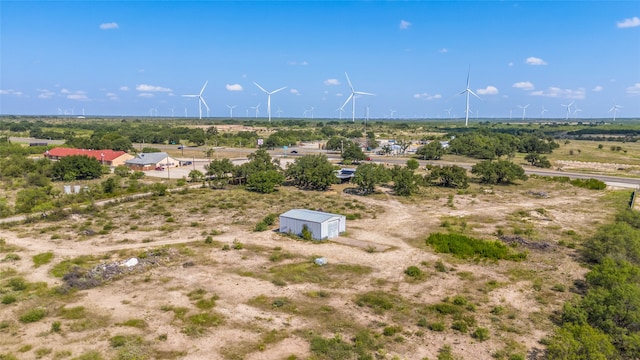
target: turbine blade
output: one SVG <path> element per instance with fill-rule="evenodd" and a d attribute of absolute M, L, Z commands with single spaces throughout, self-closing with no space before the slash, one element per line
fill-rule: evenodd
<path fill-rule="evenodd" d="M 340 108 L 340 109 L 344 109 L 344 108 L 351 99 L 353 97 L 353 93 L 349 95 L 349 96 L 344 103 Z"/>
<path fill-rule="evenodd" d="M 467 80 L 467 88 L 469 88 L 470 82 L 470 64 L 469 66 Z"/>
<path fill-rule="evenodd" d="M 468 92 L 473 95 L 477 98 L 481 100 L 481 98 L 473 92 L 473 91 L 469 89 Z"/>
<path fill-rule="evenodd" d="M 347 79 L 349 85 L 353 93 L 355 91 L 351 82 L 349 78 L 347 73 L 345 71 L 345 75 Z"/>
<path fill-rule="evenodd" d="M 268 92 L 262 87 L 257 83 L 255 81 L 254 83 L 259 89 L 268 94 Z"/>
<path fill-rule="evenodd" d="M 354 92 L 354 94 L 361 95 L 368 95 L 375 96 L 376 94 L 364 92 Z"/>
<path fill-rule="evenodd" d="M 274 94 L 287 88 L 286 86 L 281 88 L 280 88 L 271 92 L 270 94 Z"/>
<path fill-rule="evenodd" d="M 200 95 L 181 95 L 184 97 L 197 97 Z"/>
<path fill-rule="evenodd" d="M 208 80 L 207 80 L 201 90 L 199 94 L 199 95 L 203 95 L 202 94 L 204 91 L 208 83 Z"/>
<path fill-rule="evenodd" d="M 200 99 L 205 106 L 208 111 L 210 110 L 205 100 L 200 95 Z"/>

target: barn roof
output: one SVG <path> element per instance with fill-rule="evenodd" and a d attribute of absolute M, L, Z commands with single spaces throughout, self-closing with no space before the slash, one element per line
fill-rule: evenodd
<path fill-rule="evenodd" d="M 48 150 L 44 155 L 55 157 L 63 157 L 75 155 L 85 155 L 96 159 L 100 161 L 104 158 L 105 161 L 112 161 L 125 154 L 125 151 L 116 151 L 109 149 L 94 150 L 71 148 L 67 148 L 59 147 Z"/>
<path fill-rule="evenodd" d="M 341 217 L 342 215 L 318 211 L 303 209 L 292 209 L 280 215 L 282 217 L 297 219 L 317 223 L 321 223 L 332 218 Z"/>

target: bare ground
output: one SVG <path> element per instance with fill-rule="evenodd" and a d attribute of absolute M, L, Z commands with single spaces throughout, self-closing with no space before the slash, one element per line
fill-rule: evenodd
<path fill-rule="evenodd" d="M 0 329 L 0 353 L 11 353 L 23 359 L 39 358 L 37 349 L 50 349 L 49 359 L 68 350 L 74 357 L 93 349 L 106 358 L 122 358 L 121 349 L 110 345 L 109 339 L 118 334 L 140 335 L 146 347 L 154 349 L 147 358 L 214 359 L 256 359 L 308 358 L 312 355 L 309 345 L 310 334 L 333 337 L 340 333 L 347 341 L 360 327 L 379 334 L 386 325 L 399 324 L 403 330 L 394 339 L 379 335 L 385 349 L 378 351 L 378 358 L 400 357 L 406 359 L 435 358 L 442 345 L 450 344 L 455 354 L 466 359 L 491 359 L 502 354 L 526 352 L 543 346 L 538 343 L 553 327 L 549 317 L 572 293 L 550 290 L 555 284 L 570 289 L 574 279 L 581 278 L 585 271 L 573 258 L 575 251 L 557 243 L 576 238 L 566 234 L 589 235 L 596 225 L 606 222 L 611 212 L 601 206 L 607 193 L 539 183 L 550 196 L 538 198 L 517 187 L 483 189 L 467 194 L 447 196 L 438 189 L 427 193 L 423 198 L 406 201 L 383 192 L 371 197 L 348 195 L 339 187 L 328 196 L 375 210 L 347 223 L 347 233 L 334 241 L 313 244 L 270 232 L 252 232 L 253 224 L 270 210 L 247 209 L 245 214 L 229 216 L 231 211 L 213 207 L 206 213 L 190 213 L 179 194 L 165 205 L 175 218 L 169 230 L 161 228 L 163 216 L 151 215 L 146 208 L 130 202 L 107 208 L 114 230 L 92 236 L 77 236 L 82 224 L 92 221 L 88 215 L 75 215 L 56 223 L 34 223 L 0 231 L 7 244 L 17 246 L 20 260 L 0 263 L 0 272 L 13 269 L 30 283 L 45 282 L 50 289 L 63 283 L 49 272 L 60 261 L 86 255 L 104 258 L 103 262 L 123 261 L 148 249 L 166 245 L 179 249 L 162 264 L 91 289 L 77 291 L 65 298 L 52 300 L 36 296 L 10 304 L 0 304 L 0 321 L 7 325 Z M 529 260 L 519 263 L 503 261 L 496 263 L 465 261 L 435 253 L 423 243 L 431 232 L 446 232 L 445 221 L 453 228 L 478 237 L 495 240 L 495 232 L 524 232 L 528 238 L 555 245 L 548 251 L 529 250 Z M 454 296 L 463 296 L 473 304 L 477 326 L 489 329 L 490 339 L 482 342 L 449 327 L 451 318 L 429 313 L 426 320 L 447 323 L 445 331 L 433 331 L 416 325 L 420 315 L 412 311 Z M 361 266 L 372 270 L 323 282 L 289 281 L 279 285 L 270 276 L 273 266 L 306 262 L 319 255 L 328 259 L 327 269 L 339 264 Z M 218 296 L 213 311 L 223 319 L 223 323 L 206 329 L 198 336 L 188 332 L 186 321 L 171 309 L 184 308 L 189 315 L 200 312 L 189 294 L 200 288 L 206 296 Z M 378 312 L 356 303 L 357 296 L 374 290 L 394 294 L 410 304 L 407 311 Z M 41 321 L 24 324 L 17 319 L 27 309 L 39 306 L 47 308 L 47 316 Z M 62 308 L 83 307 L 87 312 L 84 325 L 60 315 Z M 403 270 L 412 264 L 423 268 L 427 278 L 420 281 L 408 279 Z M 35 268 L 31 256 L 48 252 L 55 254 L 51 263 Z M 276 251 L 284 251 L 292 256 L 279 262 L 269 258 Z M 194 190 L 195 197 L 208 202 L 211 190 Z M 213 245 L 203 244 L 206 232 L 217 229 Z M 144 319 L 143 327 L 122 326 L 129 319 Z M 287 299 L 294 307 L 270 305 L 274 299 Z M 61 321 L 62 332 L 50 332 L 52 321 Z M 446 273 L 433 270 L 437 260 L 446 264 Z M 327 293 L 326 298 L 308 295 L 321 290 Z M 234 241 L 241 243 L 244 248 L 233 250 Z M 227 252 L 220 249 L 225 243 L 233 248 Z M 504 314 L 491 313 L 496 308 L 505 309 Z M 137 213 L 136 221 L 128 218 Z"/>

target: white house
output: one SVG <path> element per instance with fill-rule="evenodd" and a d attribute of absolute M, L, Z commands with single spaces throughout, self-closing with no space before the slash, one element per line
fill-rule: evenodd
<path fill-rule="evenodd" d="M 346 231 L 346 217 L 342 215 L 303 209 L 292 209 L 280 215 L 279 219 L 280 223 L 280 232 L 301 235 L 304 225 L 311 233 L 313 239 L 318 240 L 328 239 L 337 237 L 342 233 Z"/>
<path fill-rule="evenodd" d="M 175 167 L 180 165 L 180 161 L 177 160 L 171 157 L 165 152 L 159 152 L 155 153 L 142 153 L 138 154 L 135 158 L 125 161 L 125 165 L 129 167 L 133 170 L 145 171 L 149 170 L 153 170 L 159 167 L 161 168 L 170 167 Z"/>

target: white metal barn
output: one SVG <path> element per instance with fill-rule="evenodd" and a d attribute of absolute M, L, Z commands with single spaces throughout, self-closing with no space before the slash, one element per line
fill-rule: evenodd
<path fill-rule="evenodd" d="M 280 232 L 288 233 L 292 233 L 297 235 L 301 235 L 304 224 L 311 233 L 313 239 L 318 240 L 328 239 L 337 237 L 342 233 L 346 231 L 346 217 L 342 215 L 303 209 L 292 209 L 280 215 L 279 219 L 280 225 Z"/>

